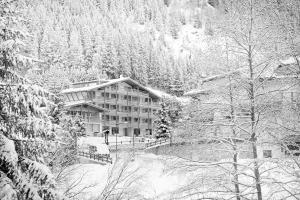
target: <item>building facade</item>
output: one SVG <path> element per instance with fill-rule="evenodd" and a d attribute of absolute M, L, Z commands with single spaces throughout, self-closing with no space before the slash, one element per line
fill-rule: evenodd
<path fill-rule="evenodd" d="M 156 94 L 150 89 L 129 78 L 122 78 L 124 77 L 118 79 L 94 81 L 77 83 L 73 84 L 70 88 L 62 91 L 61 93 L 64 97 L 66 104 L 74 104 L 77 102 L 83 102 L 102 108 L 104 112 L 99 112 L 101 115 L 98 122 L 102 124 L 99 129 L 89 128 L 88 130 L 90 136 L 95 131 L 100 133 L 104 130 L 109 130 L 110 134 L 119 134 L 119 136 L 143 136 L 152 136 L 153 134 L 155 115 L 160 106 L 159 102 L 160 100 L 160 96 Z"/>
<path fill-rule="evenodd" d="M 82 118 L 85 126 L 86 134 L 89 136 L 100 136 L 103 128 L 102 121 L 102 114 L 107 111 L 107 110 L 93 104 L 87 102 L 81 101 L 69 101 L 71 102 L 67 102 L 65 106 L 67 110 L 69 115 L 73 116 L 80 115 Z"/>
<path fill-rule="evenodd" d="M 274 69 L 271 76 L 261 76 L 256 79 L 254 83 L 255 91 L 255 100 L 254 98 L 256 113 L 256 133 L 258 137 L 258 155 L 260 158 L 281 157 L 287 154 L 299 155 L 299 153 L 291 153 L 292 150 L 299 151 L 300 145 L 300 138 L 297 134 L 300 129 L 299 123 L 300 119 L 299 111 L 300 109 L 300 84 L 299 73 L 296 72 L 295 65 L 291 64 L 287 65 L 282 64 Z M 203 80 L 201 86 L 197 89 L 187 92 L 185 95 L 194 99 L 192 107 L 197 108 L 200 112 L 197 119 L 196 123 L 205 124 L 202 128 L 202 132 L 205 133 L 204 137 L 209 138 L 234 138 L 244 144 L 246 149 L 251 143 L 251 117 L 250 110 L 251 100 L 248 95 L 248 78 L 240 71 L 237 71 L 215 76 Z M 294 140 L 289 144 L 290 137 Z"/>

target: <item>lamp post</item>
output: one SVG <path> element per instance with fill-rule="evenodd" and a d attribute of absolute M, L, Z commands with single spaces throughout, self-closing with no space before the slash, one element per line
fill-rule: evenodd
<path fill-rule="evenodd" d="M 135 134 L 133 130 L 132 136 L 133 148 L 133 154 L 132 161 L 136 160 L 135 159 L 135 153 L 134 140 L 134 136 Z"/>
<path fill-rule="evenodd" d="M 107 129 L 103 131 L 105 140 L 105 144 L 109 145 L 108 137 L 109 133 L 109 130 Z"/>
<path fill-rule="evenodd" d="M 118 122 L 120 123 L 116 123 L 116 126 L 118 127 L 118 131 L 119 133 L 119 125 L 122 124 L 126 124 L 129 122 L 120 122 L 122 123 Z M 118 151 L 117 146 L 117 135 L 118 133 L 115 133 L 116 137 L 116 161 L 117 159 L 117 149 Z"/>

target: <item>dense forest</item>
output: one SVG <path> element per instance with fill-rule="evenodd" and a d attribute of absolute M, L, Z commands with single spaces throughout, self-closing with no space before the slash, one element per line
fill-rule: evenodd
<path fill-rule="evenodd" d="M 230 152 L 232 160 L 209 164 L 184 158 L 179 167 L 187 172 L 200 172 L 198 177 L 191 173 L 182 175 L 195 179 L 175 193 L 162 199 L 169 199 L 173 195 L 174 199 L 192 198 L 192 193 L 196 192 L 199 199 L 204 199 L 203 192 L 213 196 L 209 199 L 216 199 L 221 191 L 225 199 L 255 199 L 262 200 L 267 194 L 274 199 L 299 199 L 299 158 L 286 151 L 286 159 L 259 159 L 257 151 L 262 136 L 266 136 L 266 142 L 280 144 L 281 151 L 289 150 L 288 145 L 295 147 L 295 140 L 284 142 L 281 137 L 285 134 L 291 138 L 299 135 L 299 91 L 289 91 L 295 86 L 299 86 L 300 52 L 300 0 L 134 0 L 0 0 L 0 199 L 75 199 L 82 191 L 73 192 L 66 183 L 69 176 L 61 177 L 62 171 L 78 162 L 77 139 L 84 135 L 84 124 L 82 118 L 68 115 L 58 94 L 62 90 L 74 82 L 102 79 L 113 79 L 121 76 L 128 76 L 142 84 L 156 88 L 178 96 L 193 89 L 199 89 L 214 90 L 210 98 L 206 103 L 194 97 L 184 106 L 177 102 L 164 100 L 159 115 L 157 134 L 161 137 L 167 133 L 170 138 L 170 148 L 173 139 L 183 139 L 185 144 L 201 144 L 198 140 L 209 140 L 208 145 L 220 144 L 215 141 L 220 141 L 230 146 L 220 150 Z M 137 172 L 128 172 L 129 163 L 119 164 L 116 151 L 116 163 L 112 168 L 105 187 L 97 199 L 116 199 L 114 195 L 120 195 L 118 199 L 133 199 L 131 195 L 141 194 L 128 190 L 127 185 L 135 182 L 140 176 L 132 181 L 126 179 Z M 287 64 L 295 66 L 295 71 L 276 83 L 281 78 L 271 75 L 286 58 L 293 61 Z M 237 144 L 239 140 L 251 145 L 251 159 L 239 159 L 238 155 L 246 148 Z M 164 157 L 164 162 L 153 166 L 146 162 L 144 166 L 151 167 L 150 171 L 162 168 L 160 173 L 149 174 L 160 176 L 165 174 L 164 165 L 169 160 Z M 122 176 L 126 177 L 119 194 L 116 188 Z M 274 169 L 279 171 L 273 173 L 274 180 L 264 174 Z M 214 82 L 220 77 L 229 81 L 219 83 L 220 87 Z M 279 92 L 280 100 L 276 101 L 274 92 Z M 284 196 L 272 197 L 272 193 Z M 152 155 L 145 160 L 154 160 Z M 159 194 L 155 194 L 152 199 L 157 199 Z M 226 131 L 222 131 L 221 125 L 226 127 Z M 245 137 L 238 134 L 247 132 Z M 120 171 L 113 169 L 119 165 Z M 216 153 L 216 148 L 212 147 L 212 151 Z M 163 160 L 157 157 L 155 162 Z M 92 175 L 88 178 L 100 178 Z M 136 195 L 134 199 L 143 199 Z M 112 173 L 117 173 L 115 180 Z M 279 187 L 270 188 L 272 184 Z M 285 178 L 279 180 L 284 173 Z M 147 183 L 146 189 L 152 185 Z M 207 152 L 209 157 L 215 157 Z M 84 185 L 85 190 L 90 185 Z M 227 132 L 231 135 L 222 135 Z M 174 167 L 175 162 L 169 165 Z"/>
<path fill-rule="evenodd" d="M 25 25 L 30 36 L 26 41 L 30 48 L 25 52 L 34 58 L 34 64 L 28 65 L 26 72 L 28 78 L 53 91 L 57 92 L 72 82 L 85 81 L 99 78 L 118 78 L 121 74 L 132 78 L 150 86 L 180 95 L 183 91 L 196 87 L 198 81 L 203 77 L 219 73 L 217 62 L 221 62 L 216 56 L 221 54 L 220 50 L 214 47 L 218 36 L 214 36 L 213 25 L 214 17 L 222 13 L 204 0 L 191 1 L 169 0 L 121 0 L 62 1 L 56 0 L 49 1 L 45 0 L 39 1 L 24 1 L 20 7 L 27 20 Z"/>
<path fill-rule="evenodd" d="M 223 50 L 220 46 L 226 46 L 223 37 L 219 35 L 218 29 L 227 11 L 222 1 L 190 0 L 124 0 L 120 1 L 116 0 L 66 1 L 58 0 L 46 1 L 28 0 L 19 4 L 22 14 L 27 20 L 24 25 L 29 35 L 26 42 L 30 48 L 27 48 L 25 54 L 31 55 L 34 62 L 24 69 L 28 78 L 55 92 L 67 87 L 71 82 L 86 81 L 101 78 L 117 78 L 121 75 L 130 77 L 144 84 L 179 95 L 188 90 L 197 87 L 198 82 L 203 78 L 223 72 L 221 66 L 224 62 L 225 56 Z M 297 7 L 292 4 L 284 4 L 285 10 L 278 0 L 273 8 L 286 17 L 286 11 L 297 18 Z M 276 23 L 276 29 L 271 30 L 277 33 L 284 29 Z M 277 38 L 276 43 L 284 41 L 291 38 Z M 285 57 L 282 53 L 279 58 Z"/>

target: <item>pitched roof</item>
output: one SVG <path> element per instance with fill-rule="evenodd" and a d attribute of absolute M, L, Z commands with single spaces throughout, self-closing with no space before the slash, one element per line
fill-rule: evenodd
<path fill-rule="evenodd" d="M 166 97 L 171 97 L 173 96 L 163 91 L 157 89 L 149 88 L 151 87 L 146 87 L 147 89 L 161 98 Z"/>
<path fill-rule="evenodd" d="M 69 102 L 65 104 L 66 109 L 67 108 L 70 108 L 83 105 L 89 106 L 94 108 L 102 112 L 106 112 L 107 110 L 91 103 L 92 102 L 81 101 L 77 101 L 75 102 Z"/>
<path fill-rule="evenodd" d="M 184 96 L 191 96 L 199 94 L 205 94 L 210 90 L 200 89 L 194 89 L 192 90 L 185 93 L 184 92 Z"/>
<path fill-rule="evenodd" d="M 154 90 L 144 86 L 139 83 L 128 77 L 121 77 L 123 78 L 114 79 L 110 80 L 105 83 L 104 83 L 97 85 L 89 86 L 85 87 L 73 88 L 66 89 L 60 92 L 63 94 L 75 92 L 79 92 L 88 91 L 94 90 L 112 85 L 118 83 L 122 82 L 126 82 L 128 84 L 137 86 L 142 89 L 150 93 L 150 95 L 154 96 L 156 98 L 161 98 Z"/>
<path fill-rule="evenodd" d="M 185 95 L 182 96 L 192 96 L 200 94 L 207 94 L 208 92 L 213 90 L 220 86 L 216 85 L 207 85 L 209 83 L 213 83 L 211 82 L 221 80 L 230 76 L 232 76 L 237 75 L 242 76 L 241 69 L 239 70 L 237 70 L 226 73 L 220 74 L 214 76 L 208 77 L 202 80 L 200 88 L 194 89 L 183 94 Z M 229 84 L 224 84 L 226 85 L 222 85 L 222 86 L 226 86 Z M 204 88 L 205 83 L 206 85 Z"/>

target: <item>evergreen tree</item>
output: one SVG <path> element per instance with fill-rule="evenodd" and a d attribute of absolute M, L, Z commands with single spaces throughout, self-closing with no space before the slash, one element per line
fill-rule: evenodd
<path fill-rule="evenodd" d="M 17 1 L 4 0 L 0 2 L 0 78 L 1 82 L 0 89 L 0 187 L 1 185 L 0 195 L 1 199 L 45 199 L 49 200 L 53 199 L 64 199 L 56 190 L 54 179 L 50 171 L 46 166 L 45 158 L 49 149 L 53 148 L 53 141 L 56 135 L 57 127 L 51 115 L 51 109 L 57 106 L 52 100 L 56 97 L 41 88 L 30 85 L 28 81 L 15 73 L 14 70 L 20 69 L 24 57 L 21 53 L 21 41 L 25 36 L 21 30 L 23 20 L 17 11 L 19 6 Z"/>
<path fill-rule="evenodd" d="M 157 114 L 158 118 L 155 122 L 156 126 L 156 138 L 165 138 L 170 137 L 171 131 L 171 123 L 169 115 L 169 108 L 165 102 L 162 102 L 161 104 L 161 108 L 160 111 L 159 109 Z"/>
<path fill-rule="evenodd" d="M 102 57 L 102 68 L 105 73 L 106 73 L 107 77 L 111 79 L 118 78 L 117 60 L 117 54 L 113 44 L 111 41 L 108 41 L 103 50 Z"/>

